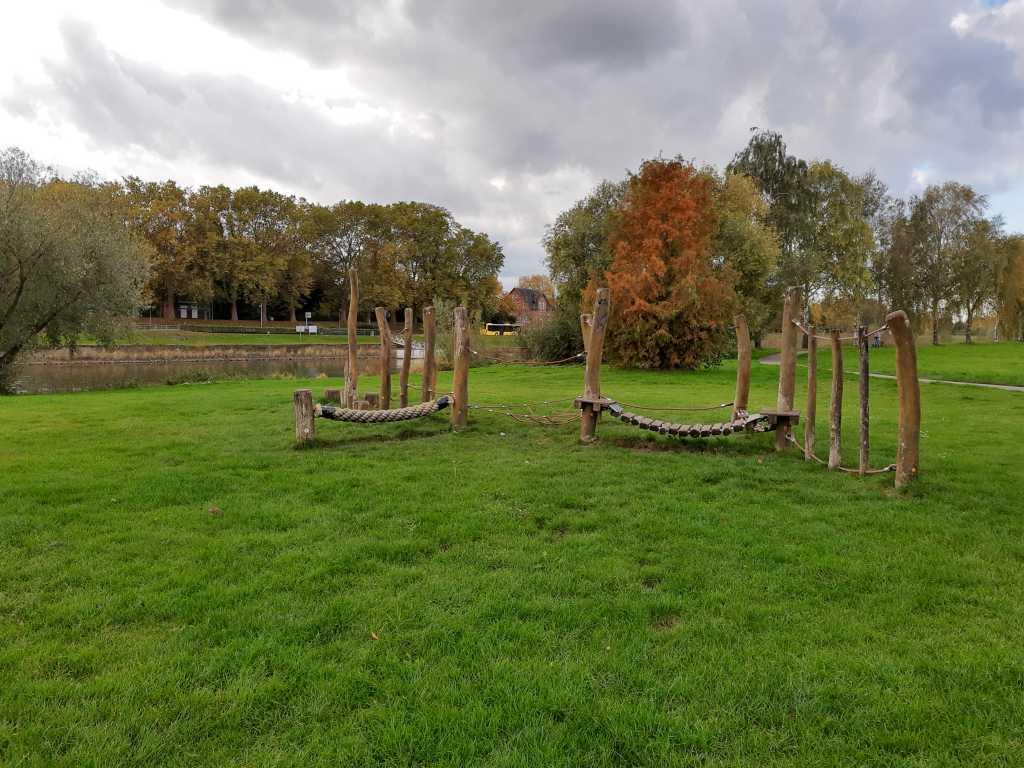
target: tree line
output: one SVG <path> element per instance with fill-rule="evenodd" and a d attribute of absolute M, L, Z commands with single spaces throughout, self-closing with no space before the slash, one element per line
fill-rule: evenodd
<path fill-rule="evenodd" d="M 108 342 L 117 336 L 117 319 L 132 316 L 149 303 L 160 307 L 165 318 L 174 318 L 177 303 L 220 303 L 226 316 L 237 321 L 241 308 L 282 313 L 294 320 L 299 310 L 311 310 L 321 317 L 347 313 L 350 268 L 355 270 L 360 283 L 360 309 L 408 306 L 417 311 L 436 301 L 462 304 L 479 316 L 495 310 L 500 299 L 497 275 L 504 261 L 501 246 L 485 235 L 460 225 L 446 209 L 418 201 L 383 205 L 348 200 L 325 206 L 257 186 L 232 189 L 224 185 L 184 188 L 173 181 L 146 182 L 132 176 L 112 183 L 86 174 L 64 179 L 16 148 L 0 151 L 0 390 L 18 354 L 32 344 L 74 345 L 84 332 Z"/>
<path fill-rule="evenodd" d="M 112 197 L 132 231 L 146 241 L 152 248 L 150 290 L 166 318 L 173 319 L 176 302 L 224 303 L 230 320 L 238 320 L 242 301 L 266 314 L 268 308 L 295 321 L 300 309 L 311 309 L 320 317 L 342 316 L 347 312 L 350 267 L 357 271 L 360 287 L 360 309 L 370 312 L 374 306 L 422 308 L 439 298 L 459 302 L 478 314 L 494 308 L 503 253 L 500 245 L 486 235 L 460 225 L 446 208 L 419 202 L 401 202 L 385 205 L 346 200 L 327 206 L 259 187 L 202 186 L 196 189 L 183 188 L 173 181 L 147 182 L 131 177 L 109 185 Z"/>
<path fill-rule="evenodd" d="M 906 309 L 919 332 L 929 328 L 937 344 L 941 327 L 961 322 L 970 343 L 972 325 L 982 311 L 997 313 L 1001 333 L 1012 339 L 1024 335 L 1024 236 L 1005 233 L 1001 218 L 987 216 L 988 200 L 967 185 L 954 182 L 930 186 L 906 200 L 892 195 L 874 173 L 853 175 L 830 160 L 808 162 L 789 154 L 781 134 L 758 129 L 722 172 L 710 166 L 699 167 L 682 158 L 648 160 L 622 181 L 604 181 L 549 225 L 544 238 L 548 269 L 559 292 L 559 310 L 567 315 L 547 330 L 561 329 L 563 339 L 536 338 L 537 345 L 559 355 L 574 345 L 572 317 L 595 285 L 609 285 L 614 309 L 609 330 L 609 351 L 619 362 L 647 367 L 690 367 L 715 361 L 726 344 L 732 312 L 743 311 L 757 340 L 776 323 L 785 287 L 799 285 L 810 299 L 810 321 L 822 327 L 848 328 L 858 322 L 877 323 L 893 308 Z"/>

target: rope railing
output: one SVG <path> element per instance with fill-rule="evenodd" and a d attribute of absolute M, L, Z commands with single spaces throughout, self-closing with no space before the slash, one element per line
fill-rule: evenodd
<path fill-rule="evenodd" d="M 883 468 L 879 468 L 866 470 L 862 473 L 859 469 L 839 466 L 833 468 L 849 474 L 860 475 L 875 475 L 895 472 L 896 468 L 896 464 L 890 464 Z M 828 467 L 828 462 L 820 458 L 813 452 L 807 452 L 793 436 L 789 434 L 788 441 L 797 446 L 803 452 L 819 464 Z"/>
<path fill-rule="evenodd" d="M 560 365 L 585 358 L 585 353 L 581 352 L 576 354 L 559 360 L 549 361 L 513 360 L 509 360 L 502 358 L 480 354 L 480 353 L 472 349 L 472 354 L 478 358 L 484 360 L 492 361 L 496 364 L 536 366 Z"/>
<path fill-rule="evenodd" d="M 808 337 L 813 336 L 817 339 L 823 341 L 830 341 L 832 337 L 829 335 L 812 334 L 808 328 L 799 321 L 795 319 L 790 322 Z M 864 335 L 870 337 L 888 330 L 888 324 L 884 324 L 873 330 L 869 331 Z M 838 337 L 839 341 L 856 341 L 858 337 L 856 333 L 849 335 Z"/>
<path fill-rule="evenodd" d="M 640 410 L 660 412 L 696 412 L 717 410 L 732 407 L 734 402 L 723 403 L 711 406 L 679 407 L 657 406 L 647 406 L 615 400 L 620 406 Z"/>

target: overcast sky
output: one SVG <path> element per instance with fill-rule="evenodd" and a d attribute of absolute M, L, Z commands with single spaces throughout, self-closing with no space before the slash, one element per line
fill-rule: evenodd
<path fill-rule="evenodd" d="M 829 157 L 854 173 L 874 168 L 896 194 L 909 195 L 928 183 L 957 178 L 986 193 L 1012 229 L 1024 231 L 1024 0 L 753 0 L 546 0 L 388 0 L 137 0 L 126 2 L 36 0 L 5 4 L 0 49 L 0 146 L 15 145 L 62 169 L 92 169 L 107 177 L 173 178 L 184 184 L 258 184 L 326 203 L 346 198 L 385 202 L 412 198 L 446 206 L 462 223 L 489 233 L 505 246 L 505 277 L 543 271 L 542 235 L 546 224 L 603 178 L 620 178 L 646 157 L 677 154 L 722 166 L 747 142 L 751 125 L 781 130 L 792 152 L 808 159 Z"/>

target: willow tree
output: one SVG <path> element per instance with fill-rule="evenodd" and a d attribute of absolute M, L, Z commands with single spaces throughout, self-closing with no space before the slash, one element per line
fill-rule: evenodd
<path fill-rule="evenodd" d="M 0 152 L 0 386 L 9 376 L 18 353 L 39 342 L 74 344 L 83 332 L 105 340 L 113 339 L 118 318 L 132 313 L 141 303 L 148 272 L 148 247 L 136 238 L 116 214 L 119 209 L 113 203 L 111 190 L 89 179 L 61 180 L 16 148 Z"/>

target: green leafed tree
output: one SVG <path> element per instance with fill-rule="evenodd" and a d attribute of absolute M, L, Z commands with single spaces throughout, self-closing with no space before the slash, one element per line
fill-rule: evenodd
<path fill-rule="evenodd" d="M 145 283 L 149 276 L 149 247 L 137 238 L 118 215 L 119 209 L 109 186 L 101 186 L 91 179 L 59 180 L 20 150 L 10 149 L 0 152 L 0 384 L 9 377 L 15 359 L 25 349 L 38 342 L 73 344 L 86 332 L 103 340 L 113 340 L 117 319 L 135 311 L 143 301 Z"/>

